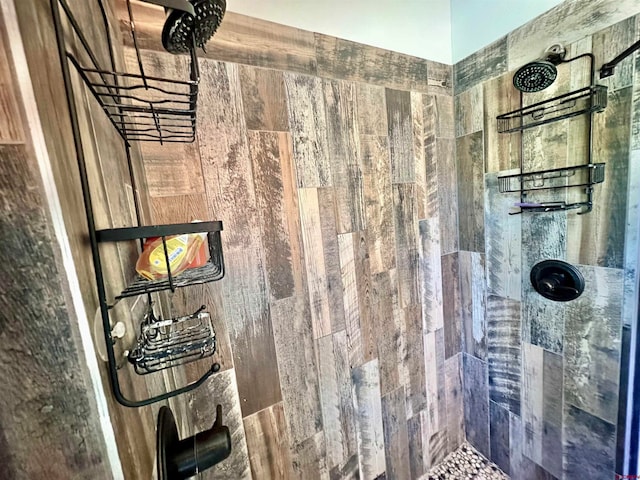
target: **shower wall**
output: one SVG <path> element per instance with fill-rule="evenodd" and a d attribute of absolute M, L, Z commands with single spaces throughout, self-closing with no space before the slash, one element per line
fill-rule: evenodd
<path fill-rule="evenodd" d="M 593 118 L 592 162 L 606 162 L 606 181 L 596 187 L 593 212 L 580 217 L 574 212 L 510 215 L 520 195 L 499 193 L 497 178 L 519 168 L 521 156 L 524 170 L 541 170 L 586 163 L 588 154 L 587 117 L 577 117 L 524 131 L 520 145 L 520 133 L 497 134 L 496 115 L 520 108 L 520 95 L 510 82 L 516 68 L 542 56 L 545 48 L 556 42 L 568 46 L 568 57 L 593 51 L 597 69 L 635 41 L 640 34 L 638 5 L 633 2 L 606 1 L 588 2 L 568 1 L 454 65 L 456 152 L 458 174 L 459 244 L 458 264 L 463 324 L 463 364 L 465 427 L 467 439 L 515 479 L 610 479 L 621 460 L 622 419 L 618 403 L 624 398 L 626 367 L 621 361 L 621 351 L 627 349 L 634 305 L 638 245 L 637 224 L 640 170 L 638 123 L 640 71 L 634 55 L 620 64 L 611 78 L 597 82 L 609 86 L 607 109 Z M 581 298 L 565 304 L 546 300 L 532 289 L 528 275 L 533 264 L 553 257 L 576 264 L 586 279 L 586 288 Z M 524 94 L 525 105 L 589 85 L 588 62 L 558 66 L 559 77 L 551 87 L 537 94 Z M 574 199 L 575 193 L 557 192 L 529 197 L 531 201 Z"/>
<path fill-rule="evenodd" d="M 207 472 L 201 478 L 333 478 L 418 478 L 464 440 L 460 317 L 451 296 L 457 282 L 457 211 L 453 120 L 452 67 L 228 13 L 219 32 L 202 55 L 197 140 L 193 145 L 141 145 L 154 223 L 182 222 L 208 218 L 222 220 L 226 276 L 222 281 L 174 294 L 170 307 L 174 314 L 188 313 L 205 302 L 214 313 L 222 370 L 202 387 L 171 402 L 183 436 L 209 427 L 219 402 L 233 435 L 233 456 Z M 164 18 L 162 11 L 144 4 L 134 4 L 136 25 L 148 74 L 176 76 L 188 70 L 183 58 L 163 53 L 157 32 Z M 130 69 L 138 71 L 134 51 L 129 47 L 126 53 Z M 185 368 L 187 380 L 197 378 L 200 366 Z M 123 450 L 139 448 L 119 433 Z"/>

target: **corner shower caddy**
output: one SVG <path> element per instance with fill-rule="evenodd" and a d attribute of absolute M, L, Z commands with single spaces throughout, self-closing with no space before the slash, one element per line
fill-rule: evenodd
<path fill-rule="evenodd" d="M 593 206 L 593 185 L 604 182 L 605 170 L 605 163 L 592 163 L 591 158 L 592 132 L 592 117 L 594 113 L 601 112 L 607 107 L 607 86 L 594 84 L 594 56 L 589 52 L 561 62 L 569 63 L 582 58 L 588 58 L 590 63 L 590 85 L 528 106 L 523 106 L 523 91 L 520 92 L 520 108 L 497 116 L 497 129 L 499 133 L 509 133 L 520 132 L 520 174 L 498 177 L 499 193 L 520 192 L 520 211 L 509 213 L 512 215 L 527 212 L 535 213 L 579 209 L 578 215 L 590 212 Z M 527 129 L 578 116 L 585 114 L 589 115 L 588 136 L 587 163 L 583 165 L 529 172 L 524 171 L 524 163 L 522 132 Z M 566 189 L 575 187 L 583 188 L 586 197 L 585 201 L 570 203 L 561 201 L 527 202 L 527 194 L 532 191 Z"/>
<path fill-rule="evenodd" d="M 142 374 L 169 368 L 212 355 L 215 350 L 215 336 L 209 315 L 201 309 L 190 315 L 162 320 L 153 314 L 151 293 L 219 280 L 224 276 L 224 264 L 220 234 L 223 225 L 219 221 L 169 225 L 141 226 L 101 230 L 96 230 L 86 164 L 73 91 L 69 64 L 72 64 L 123 140 L 134 196 L 137 224 L 141 224 L 140 208 L 130 151 L 132 141 L 178 142 L 189 143 L 195 140 L 196 117 L 199 76 L 195 45 L 190 52 L 189 80 L 175 80 L 145 75 L 137 40 L 130 6 L 127 0 L 131 33 L 141 74 L 117 72 L 107 13 L 102 0 L 96 0 L 100 10 L 108 48 L 110 68 L 103 68 L 83 33 L 66 0 L 50 0 L 59 56 L 66 93 L 85 207 L 108 363 L 110 383 L 116 400 L 124 406 L 139 407 L 169 398 L 195 389 L 221 368 L 218 363 L 213 363 L 209 371 L 198 380 L 180 388 L 142 400 L 125 398 L 119 383 L 114 345 L 117 337 L 113 333 L 109 313 L 120 299 L 133 296 L 146 295 L 149 309 L 141 326 L 137 346 L 128 356 L 136 372 Z M 117 295 L 113 304 L 107 302 L 99 244 L 107 242 L 140 241 L 151 237 L 161 237 L 168 272 L 166 280 L 149 281 L 139 278 Z M 166 241 L 169 236 L 206 232 L 208 242 L 209 260 L 204 266 L 187 270 L 178 277 L 171 272 Z M 72 38 L 77 39 L 91 65 L 87 67 L 68 49 L 61 14 L 63 10 Z M 194 10 L 187 1 L 171 0 L 173 7 L 184 6 L 185 11 Z"/>

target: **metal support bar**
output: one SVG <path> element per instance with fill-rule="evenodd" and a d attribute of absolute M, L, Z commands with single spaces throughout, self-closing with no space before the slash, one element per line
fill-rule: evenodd
<path fill-rule="evenodd" d="M 624 59 L 635 51 L 640 49 L 640 41 L 637 41 L 609 62 L 603 64 L 600 70 L 600 79 L 603 79 L 613 75 L 616 65 Z"/>

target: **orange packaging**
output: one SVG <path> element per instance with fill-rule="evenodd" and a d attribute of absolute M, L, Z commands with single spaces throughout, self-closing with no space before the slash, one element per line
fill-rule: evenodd
<path fill-rule="evenodd" d="M 170 268 L 173 277 L 187 269 L 199 267 L 207 263 L 206 233 L 200 233 L 190 234 L 176 235 L 166 237 L 166 242 Z M 145 239 L 143 250 L 136 264 L 136 271 L 144 277 L 150 280 L 156 280 L 168 277 L 167 266 L 164 249 L 161 236 Z"/>

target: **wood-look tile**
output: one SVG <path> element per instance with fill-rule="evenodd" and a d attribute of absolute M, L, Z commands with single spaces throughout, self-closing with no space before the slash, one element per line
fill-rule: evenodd
<path fill-rule="evenodd" d="M 485 228 L 485 242 L 487 273 L 487 293 L 505 298 L 520 300 L 522 295 L 522 215 L 509 215 L 509 212 L 516 211 L 513 204 L 520 201 L 519 194 L 515 193 L 499 193 L 498 176 L 506 173 L 500 174 L 490 173 L 485 175 L 485 216 L 484 220 Z"/>
<path fill-rule="evenodd" d="M 517 168 L 520 164 L 520 140 L 518 134 L 512 134 L 498 133 L 497 116 L 503 114 L 511 112 L 520 108 L 520 92 L 512 85 L 512 73 L 506 73 L 483 83 L 484 136 L 485 172 L 495 172 Z"/>
<path fill-rule="evenodd" d="M 386 472 L 382 410 L 378 361 L 374 360 L 351 370 L 353 388 L 352 389 L 354 405 L 356 410 L 356 428 L 361 478 L 373 479 Z"/>
<path fill-rule="evenodd" d="M 490 460 L 499 466 L 502 471 L 509 475 L 511 474 L 510 449 L 510 418 L 509 411 L 504 409 L 495 403 L 491 401 L 489 406 L 490 412 Z"/>
<path fill-rule="evenodd" d="M 453 67 L 450 65 L 433 61 L 427 61 L 428 69 L 428 89 L 429 93 L 451 96 L 453 92 Z"/>
<path fill-rule="evenodd" d="M 341 467 L 345 465 L 352 456 L 357 453 L 357 447 L 355 425 L 355 416 L 351 388 L 351 378 L 347 344 L 347 333 L 343 330 L 317 340 L 318 350 L 319 384 L 321 396 L 322 415 L 326 446 L 326 459 L 328 468 Z"/>
<path fill-rule="evenodd" d="M 569 404 L 565 408 L 564 478 L 573 478 L 577 477 L 590 478 L 614 478 L 615 440 L 615 425 L 605 421 Z"/>
<path fill-rule="evenodd" d="M 315 35 L 318 75 L 324 77 L 337 78 L 385 86 L 389 88 L 427 92 L 429 88 L 429 62 L 419 58 L 316 33 Z"/>
<path fill-rule="evenodd" d="M 19 95 L 17 91 L 17 83 L 12 75 L 13 69 L 10 63 L 10 54 L 7 33 L 0 34 L 0 133 L 0 143 L 24 142 L 24 135 L 21 112 L 18 103 Z"/>
<path fill-rule="evenodd" d="M 270 298 L 276 300 L 293 296 L 300 287 L 301 279 L 299 232 L 297 217 L 292 214 L 297 212 L 297 199 L 295 193 L 295 186 L 292 182 L 292 161 L 289 152 L 289 135 L 272 132 L 251 132 L 247 135 L 252 166 L 253 178 L 256 191 L 256 200 L 260 229 L 266 264 L 265 268 L 267 276 Z"/>
<path fill-rule="evenodd" d="M 412 107 L 412 113 L 414 117 L 414 147 L 416 158 L 416 175 L 424 190 L 424 205 L 419 206 L 422 214 L 419 219 L 438 219 L 438 187 L 438 157 L 437 142 L 439 113 L 437 106 L 437 98 L 432 95 L 421 95 L 421 102 L 416 101 Z M 416 131 L 419 120 L 421 116 L 421 131 Z M 421 103 L 422 111 L 418 111 Z M 422 146 L 422 151 L 417 150 Z"/>
<path fill-rule="evenodd" d="M 329 480 L 329 470 L 326 464 L 326 446 L 323 432 L 319 432 L 292 447 L 293 478 L 299 480 L 314 479 Z"/>
<path fill-rule="evenodd" d="M 199 106 L 201 114 L 198 140 L 209 208 L 226 227 L 222 237 L 227 275 L 221 283 L 226 319 L 232 345 L 243 414 L 247 416 L 282 400 L 268 304 L 264 255 L 259 236 L 246 234 L 260 230 L 257 212 L 255 190 L 247 141 L 237 67 L 233 65 L 201 60 L 200 70 L 203 81 L 200 89 Z M 254 394 L 258 387 L 260 395 Z"/>
<path fill-rule="evenodd" d="M 445 394 L 447 425 L 446 431 L 447 441 L 446 451 L 450 452 L 456 449 L 465 439 L 465 418 L 464 399 L 462 361 L 462 354 L 457 354 L 452 357 L 447 359 L 444 364 L 445 380 Z"/>
<path fill-rule="evenodd" d="M 324 99 L 322 88 L 322 80 L 316 77 L 288 73 L 284 74 L 288 104 L 289 126 L 292 135 L 294 159 L 296 168 L 298 187 L 318 187 L 331 186 L 331 168 L 327 136 L 327 124 Z"/>
<path fill-rule="evenodd" d="M 490 399 L 502 408 L 506 409 L 516 415 L 520 415 L 521 369 L 521 305 L 519 301 L 490 295 L 487 299 L 487 357 L 489 380 L 489 391 Z"/>
<path fill-rule="evenodd" d="M 443 461 L 446 456 L 454 450 L 451 450 L 453 443 L 450 446 L 448 438 L 448 429 L 444 429 L 432 434 L 429 439 L 429 444 L 430 462 L 429 467 L 433 467 Z"/>
<path fill-rule="evenodd" d="M 331 166 L 332 182 L 335 193 L 336 221 L 338 233 L 359 231 L 365 229 L 364 210 L 364 198 L 362 188 L 363 179 L 360 164 L 358 120 L 358 116 L 355 84 L 343 81 L 331 80 L 324 80 L 323 86 L 327 123 L 328 147 L 329 159 Z"/>
<path fill-rule="evenodd" d="M 335 196 L 333 188 L 320 188 L 318 191 L 318 200 L 320 215 L 320 219 L 324 257 L 324 266 L 326 274 L 327 294 L 329 306 L 331 326 L 331 332 L 345 329 L 345 312 L 343 300 L 343 290 L 339 257 L 339 249 L 337 237 L 337 232 L 335 212 Z"/>
<path fill-rule="evenodd" d="M 409 456 L 409 441 L 406 412 L 405 407 L 405 397 L 404 386 L 393 391 L 382 397 L 382 418 L 385 447 L 386 474 L 389 478 L 400 479 L 411 479 Z"/>
<path fill-rule="evenodd" d="M 312 326 L 312 322 L 307 301 L 302 295 L 272 302 L 270 306 L 277 356 L 277 364 L 280 375 L 285 416 L 292 444 L 296 445 L 322 431 L 322 415 L 317 368 L 317 359 Z"/>
<path fill-rule="evenodd" d="M 441 248 L 443 254 L 451 253 L 458 250 L 458 187 L 455 148 L 455 140 L 447 138 L 441 138 L 436 141 L 437 163 L 438 199 L 439 206 L 438 213 L 440 223 L 441 239 Z"/>
<path fill-rule="evenodd" d="M 302 238 L 304 249 L 304 255 L 308 284 L 308 293 L 311 312 L 314 338 L 319 338 L 332 332 L 331 315 L 329 303 L 327 277 L 322 232 L 322 223 L 317 188 L 302 188 L 298 190 Z"/>
<path fill-rule="evenodd" d="M 426 385 L 427 405 L 425 425 L 429 435 L 433 435 L 437 432 L 442 431 L 446 432 L 448 427 L 447 412 L 447 406 L 445 369 L 444 340 L 443 328 L 424 335 Z M 435 455 L 433 446 L 430 443 L 429 450 Z"/>
<path fill-rule="evenodd" d="M 443 292 L 448 292 L 443 297 L 443 319 L 444 333 L 445 357 L 448 358 L 462 351 L 463 347 L 462 341 L 463 339 L 462 333 L 460 287 L 459 276 L 459 262 L 458 253 L 442 256 L 441 263 Z"/>
<path fill-rule="evenodd" d="M 385 91 L 386 100 L 389 144 L 392 178 L 392 183 L 413 182 L 416 180 L 415 171 L 415 161 L 413 147 L 413 131 L 411 105 L 411 94 L 407 91 L 394 90 L 387 88 Z"/>
<path fill-rule="evenodd" d="M 456 139 L 457 178 L 459 214 L 459 249 L 477 252 L 484 252 L 485 247 L 484 234 L 484 192 L 483 137 L 482 132 L 478 132 Z"/>
<path fill-rule="evenodd" d="M 630 327 L 633 323 L 635 318 L 634 298 L 636 273 L 638 268 L 637 261 L 637 252 L 640 251 L 640 150 L 633 150 L 630 155 L 629 168 L 629 179 L 627 217 L 627 227 L 625 239 L 625 273 L 623 303 L 623 324 Z"/>
<path fill-rule="evenodd" d="M 585 290 L 580 297 L 566 304 L 564 384 L 564 398 L 566 402 L 611 423 L 615 423 L 617 419 L 617 398 L 619 390 L 621 338 L 622 328 L 622 311 L 623 271 L 598 267 L 580 266 L 580 270 L 585 278 Z"/>
<path fill-rule="evenodd" d="M 358 455 L 354 454 L 343 466 L 336 466 L 329 471 L 330 480 L 356 480 L 360 478 L 360 474 L 358 460 Z"/>
<path fill-rule="evenodd" d="M 349 357 L 349 364 L 353 367 L 360 365 L 364 362 L 363 337 L 361 330 L 361 315 L 359 294 L 356 271 L 354 240 L 359 242 L 359 237 L 354 238 L 356 234 L 347 233 L 338 235 L 338 242 L 340 266 L 345 321 L 346 339 L 346 346 Z"/>
<path fill-rule="evenodd" d="M 232 448 L 231 455 L 224 461 L 217 464 L 200 474 L 203 479 L 251 479 L 251 470 L 241 408 L 241 401 L 238 395 L 235 370 L 231 369 L 212 376 L 206 383 L 195 390 L 186 394 L 186 401 L 190 408 L 190 412 L 194 420 L 193 430 L 182 436 L 190 436 L 210 428 L 216 416 L 216 407 L 219 403 L 222 407 L 223 423 L 230 429 Z"/>
<path fill-rule="evenodd" d="M 418 268 L 420 295 L 420 302 L 422 306 L 422 316 L 425 332 L 432 332 L 443 327 L 443 290 L 441 257 L 439 223 L 437 218 L 419 221 L 419 228 L 420 242 L 418 250 Z"/>
<path fill-rule="evenodd" d="M 409 460 L 410 478 L 414 479 L 421 478 L 428 470 L 430 465 L 429 456 L 429 440 L 425 417 L 428 412 L 422 411 L 410 418 L 407 423 L 408 438 Z"/>
<path fill-rule="evenodd" d="M 361 149 L 361 161 L 364 177 L 365 218 L 366 218 L 368 248 L 369 252 L 371 273 L 374 274 L 389 270 L 395 266 L 395 249 L 393 207 L 393 196 L 389 164 L 388 143 L 386 137 L 367 136 L 360 137 Z"/>
<path fill-rule="evenodd" d="M 281 402 L 243 419 L 251 471 L 253 478 L 280 480 L 292 478 L 292 466 L 290 448 L 290 443 L 286 426 L 283 404 Z"/>
<path fill-rule="evenodd" d="M 563 384 L 563 364 L 562 357 L 531 344 L 523 343 L 522 417 L 524 432 L 524 454 L 558 478 L 562 476 L 562 404 L 557 400 L 562 398 Z"/>
<path fill-rule="evenodd" d="M 510 471 L 513 479 L 517 471 L 519 476 L 524 479 L 547 480 L 559 480 L 530 459 L 525 455 L 526 451 L 524 440 L 526 432 L 523 426 L 523 422 L 522 418 L 514 414 L 510 414 L 509 419 Z"/>
<path fill-rule="evenodd" d="M 214 36 L 206 45 L 206 52 L 199 52 L 199 56 L 209 59 L 311 74 L 316 74 L 316 66 L 314 36 L 311 32 L 227 11 L 224 20 Z M 161 41 L 161 32 L 167 17 L 162 8 L 143 2 L 132 2 L 138 46 L 142 49 L 164 51 Z M 124 43 L 128 46 L 133 46 L 126 5 L 123 1 L 115 4 Z"/>
<path fill-rule="evenodd" d="M 462 251 L 458 253 L 459 263 L 460 295 L 460 309 L 464 340 L 465 352 L 486 361 L 487 349 L 486 300 L 485 264 L 484 254 Z"/>
<path fill-rule="evenodd" d="M 455 115 L 454 119 L 455 131 L 455 136 L 459 137 L 474 133 L 483 129 L 484 121 L 483 83 L 480 83 L 455 96 L 454 101 Z"/>
<path fill-rule="evenodd" d="M 241 66 L 239 71 L 245 120 L 248 130 L 285 131 L 289 129 L 288 115 L 286 105 L 286 96 L 282 71 Z"/>
<path fill-rule="evenodd" d="M 567 213 L 563 212 L 557 212 L 540 215 L 530 215 L 522 217 L 522 244 L 527 246 L 522 252 L 522 269 L 524 277 L 522 281 L 523 321 L 523 339 L 557 353 L 562 353 L 564 339 L 564 305 L 544 298 L 534 290 L 528 278 L 528 274 L 533 266 L 541 261 L 549 259 L 561 259 L 566 258 L 567 245 L 566 236 Z"/>
<path fill-rule="evenodd" d="M 434 125 L 426 125 L 431 130 L 425 134 L 425 111 L 423 98 L 423 94 L 416 92 L 411 92 L 411 113 L 412 131 L 413 151 L 415 171 L 417 214 L 418 219 L 422 219 L 427 218 L 427 168 L 425 155 L 426 151 L 425 146 L 425 140 L 429 141 L 434 133 Z M 433 120 L 433 115 L 427 116 L 427 121 Z M 426 110 L 429 112 L 433 111 L 433 108 Z"/>
<path fill-rule="evenodd" d="M 387 113 L 385 88 L 364 83 L 356 83 L 357 111 L 359 134 L 364 135 L 388 136 Z"/>
<path fill-rule="evenodd" d="M 437 121 L 437 125 L 436 134 L 437 138 L 455 138 L 455 120 L 454 97 L 449 95 L 434 95 Z"/>
<path fill-rule="evenodd" d="M 356 275 L 356 282 L 358 293 L 358 302 L 360 313 L 360 331 L 362 339 L 362 346 L 364 363 L 377 358 L 377 332 L 372 311 L 372 274 L 370 266 L 370 259 L 366 232 L 354 235 L 354 256 Z"/>
<path fill-rule="evenodd" d="M 458 94 L 480 83 L 502 74 L 508 70 L 507 65 L 507 37 L 505 36 L 486 47 L 470 55 L 457 63 L 453 66 L 455 94 Z"/>
<path fill-rule="evenodd" d="M 406 307 L 403 310 L 405 326 L 406 347 L 405 357 L 401 360 L 404 364 L 406 380 L 405 389 L 407 395 L 406 404 L 407 418 L 408 418 L 427 408 L 426 371 L 427 368 L 435 368 L 435 365 L 425 365 L 425 348 L 423 334 L 423 325 L 421 313 L 422 309 L 420 304 Z"/>
<path fill-rule="evenodd" d="M 490 457 L 489 436 L 489 400 L 487 366 L 486 362 L 480 360 L 472 355 L 462 353 L 463 369 L 464 413 L 465 433 L 467 440 L 484 455 L 488 458 Z"/>
<path fill-rule="evenodd" d="M 631 101 L 631 88 L 625 88 L 609 94 L 608 106 L 604 112 L 594 116 L 593 162 L 605 162 L 605 182 L 594 187 L 594 204 L 593 211 L 586 215 L 568 217 L 567 243 L 572 246 L 567 252 L 568 262 L 622 269 L 624 258 L 624 242 L 626 222 L 627 196 L 629 173 L 629 145 Z"/>
<path fill-rule="evenodd" d="M 415 183 L 393 184 L 393 196 L 396 249 L 396 264 L 398 276 L 398 291 L 400 308 L 421 303 L 418 286 L 418 228 L 417 199 Z"/>

